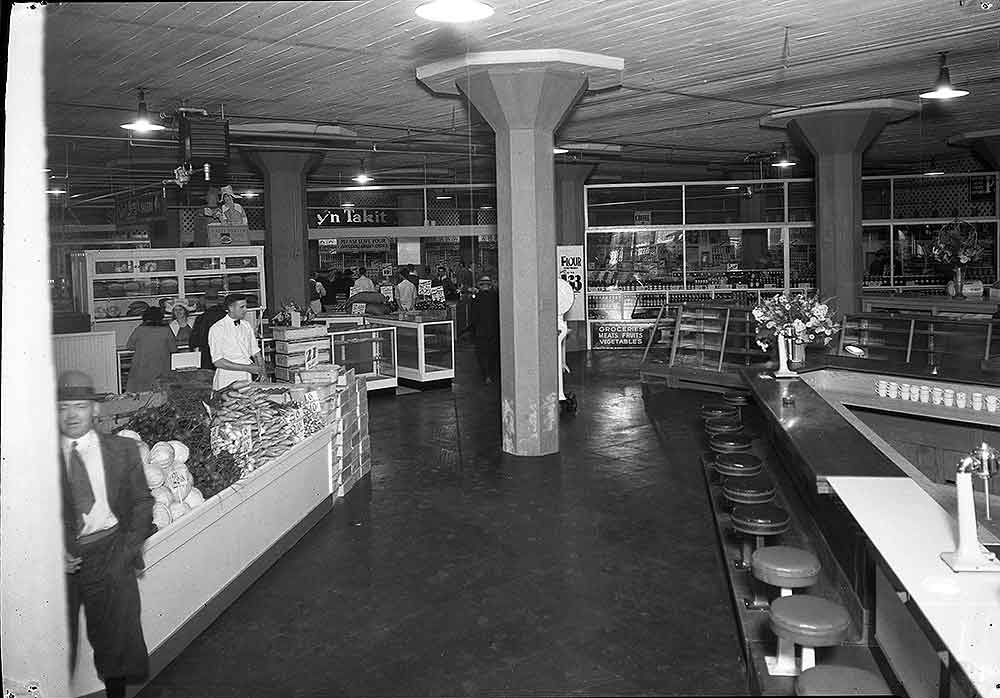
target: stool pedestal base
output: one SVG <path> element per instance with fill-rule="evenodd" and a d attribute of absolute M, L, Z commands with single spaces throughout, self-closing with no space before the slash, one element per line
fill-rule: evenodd
<path fill-rule="evenodd" d="M 771 676 L 797 676 L 802 672 L 815 667 L 815 650 L 811 647 L 802 646 L 800 658 L 796 658 L 794 642 L 779 637 L 776 656 L 766 656 L 765 661 L 768 672 Z"/>

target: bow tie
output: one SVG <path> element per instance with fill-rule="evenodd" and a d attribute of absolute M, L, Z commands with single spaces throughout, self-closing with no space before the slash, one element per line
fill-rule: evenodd
<path fill-rule="evenodd" d="M 240 322 L 240 320 L 236 319 L 234 319 L 233 322 L 235 326 L 239 326 Z"/>

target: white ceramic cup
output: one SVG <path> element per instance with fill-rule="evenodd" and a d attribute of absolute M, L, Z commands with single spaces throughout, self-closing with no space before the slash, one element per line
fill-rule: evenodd
<path fill-rule="evenodd" d="M 989 412 L 996 412 L 998 408 L 998 399 L 996 395 L 990 394 L 985 397 L 985 401 L 986 407 Z"/>
<path fill-rule="evenodd" d="M 971 397 L 971 401 L 972 409 L 977 410 L 983 410 L 983 393 L 974 392 Z"/>
<path fill-rule="evenodd" d="M 931 400 L 934 405 L 941 405 L 943 401 L 943 390 L 940 388 L 934 387 L 931 392 Z"/>
<path fill-rule="evenodd" d="M 957 407 L 962 409 L 966 408 L 967 404 L 967 394 L 964 392 L 957 392 L 955 398 Z"/>
<path fill-rule="evenodd" d="M 929 386 L 924 385 L 919 387 L 919 398 L 920 402 L 925 403 L 929 403 L 930 401 L 931 392 Z"/>
<path fill-rule="evenodd" d="M 898 399 L 898 394 L 899 386 L 897 382 L 888 382 L 888 397 L 891 399 Z"/>
<path fill-rule="evenodd" d="M 884 380 L 878 380 L 876 383 L 876 390 L 878 395 L 883 398 L 888 397 L 888 393 L 889 387 L 888 381 Z"/>
<path fill-rule="evenodd" d="M 943 392 L 943 402 L 945 406 L 949 407 L 953 407 L 955 402 L 955 391 L 951 389 L 945 389 Z"/>
<path fill-rule="evenodd" d="M 911 394 L 911 388 L 910 384 L 904 383 L 900 383 L 900 398 L 903 400 L 910 400 Z"/>
<path fill-rule="evenodd" d="M 910 399 L 911 401 L 918 402 L 920 398 L 920 389 L 918 385 L 911 386 Z"/>

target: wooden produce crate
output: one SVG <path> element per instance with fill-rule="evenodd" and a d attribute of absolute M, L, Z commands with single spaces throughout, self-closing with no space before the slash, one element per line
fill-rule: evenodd
<path fill-rule="evenodd" d="M 285 368 L 293 368 L 304 367 L 307 359 L 306 353 L 304 352 L 287 354 L 275 352 L 274 359 L 275 366 Z M 331 359 L 331 351 L 328 349 L 322 349 L 317 352 L 317 356 L 320 361 L 325 363 L 329 363 Z"/>
<path fill-rule="evenodd" d="M 313 339 L 321 339 L 328 336 L 328 332 L 325 325 L 307 325 L 299 328 L 294 327 L 276 326 L 272 327 L 272 331 L 275 342 L 282 341 L 287 341 L 292 342 Z"/>

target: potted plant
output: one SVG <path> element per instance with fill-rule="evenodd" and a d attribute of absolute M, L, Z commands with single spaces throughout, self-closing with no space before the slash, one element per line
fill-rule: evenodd
<path fill-rule="evenodd" d="M 938 263 L 952 267 L 953 273 L 954 295 L 958 298 L 964 298 L 963 288 L 965 265 L 981 260 L 985 250 L 978 240 L 977 230 L 972 224 L 956 218 L 955 220 L 942 226 L 936 233 L 931 250 L 931 256 Z"/>
<path fill-rule="evenodd" d="M 803 294 L 786 294 L 782 293 L 761 301 L 752 311 L 756 323 L 756 341 L 762 349 L 767 350 L 772 342 L 777 343 L 779 364 L 775 378 L 791 378 L 798 375 L 788 368 L 788 362 L 804 363 L 806 345 L 820 340 L 825 347 L 840 327 L 831 314 L 828 299 L 822 302 L 816 297 Z"/>

